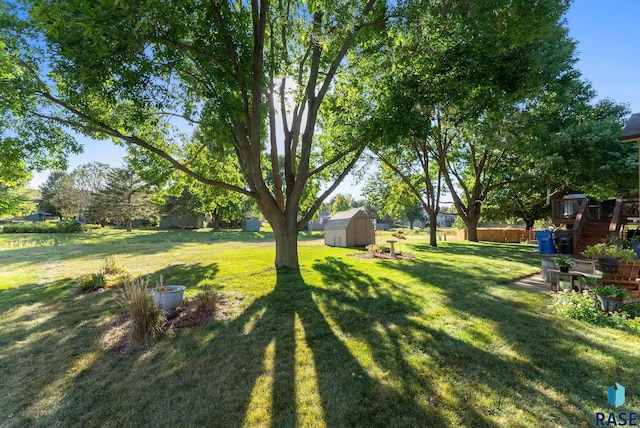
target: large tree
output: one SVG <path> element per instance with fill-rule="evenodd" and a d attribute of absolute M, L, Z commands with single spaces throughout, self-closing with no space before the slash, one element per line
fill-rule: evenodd
<path fill-rule="evenodd" d="M 94 219 L 109 219 L 122 222 L 128 232 L 132 231 L 133 220 L 140 219 L 148 220 L 156 217 L 157 208 L 151 201 L 151 192 L 146 182 L 140 178 L 130 166 L 118 168 L 111 168 L 107 174 L 105 186 L 95 195 L 88 210 Z"/>
<path fill-rule="evenodd" d="M 168 2 L 149 1 L 105 3 L 101 2 L 29 0 L 24 11 L 12 10 L 11 3 L 3 2 L 2 13 L 0 66 L 12 99 L 28 96 L 27 100 L 3 103 L 3 116 L 18 119 L 12 122 L 25 134 L 14 144 L 20 147 L 75 147 L 61 134 L 24 133 L 27 118 L 39 128 L 56 131 L 65 127 L 99 138 L 109 137 L 141 149 L 150 159 L 179 170 L 201 182 L 252 197 L 274 230 L 276 245 L 275 265 L 298 268 L 297 235 L 328 195 L 332 193 L 352 167 L 367 141 L 359 138 L 343 145 L 324 140 L 322 150 L 315 135 L 321 106 L 341 78 L 341 70 L 348 69 L 347 51 L 376 38 L 376 31 L 383 28 L 391 6 L 375 0 L 306 2 L 296 1 L 206 2 L 202 1 Z M 204 135 L 196 156 L 215 156 L 226 147 L 232 147 L 245 183 L 239 185 L 225 181 L 222 177 L 194 171 L 178 134 L 181 126 L 197 125 Z M 325 189 L 301 216 L 298 210 L 309 184 L 321 179 L 331 180 Z M 281 172 L 278 155 L 284 154 L 284 164 Z M 265 159 L 273 183 L 268 183 Z"/>
<path fill-rule="evenodd" d="M 529 101 L 513 112 L 511 123 L 514 144 L 512 154 L 514 160 L 503 178 L 510 184 L 488 194 L 486 216 L 493 219 L 523 219 L 530 229 L 535 220 L 550 217 L 550 199 L 569 193 L 583 193 L 596 200 L 612 199 L 620 195 L 627 195 L 634 187 L 638 158 L 635 146 L 618 142 L 617 138 L 624 124 L 624 119 L 628 113 L 626 107 L 607 99 L 595 101 L 596 94 L 587 82 L 580 80 L 579 72 L 573 71 L 562 76 L 543 90 L 538 97 Z"/>
<path fill-rule="evenodd" d="M 69 219 L 78 218 L 81 213 L 82 193 L 75 183 L 73 175 L 65 172 L 55 182 L 51 190 L 51 197 L 49 200 L 49 204 L 53 206 L 61 219 Z"/>
<path fill-rule="evenodd" d="M 409 20 L 405 37 L 397 39 L 401 48 L 394 53 L 400 60 L 391 65 L 396 72 L 387 76 L 389 82 L 382 86 L 380 100 L 384 132 L 381 148 L 375 148 L 381 159 L 405 181 L 421 199 L 429 216 L 437 216 L 439 194 L 438 177 L 442 176 L 459 214 L 469 230 L 469 240 L 477 240 L 476 230 L 483 202 L 489 192 L 504 183 L 504 173 L 511 158 L 507 113 L 528 99 L 536 97 L 544 85 L 570 69 L 573 59 L 573 43 L 567 37 L 567 30 L 562 25 L 562 15 L 568 6 L 567 2 L 494 1 L 490 5 L 485 2 L 467 2 L 448 9 L 438 2 L 430 15 L 419 14 L 415 20 Z M 420 171 L 423 178 L 421 183 L 412 178 L 415 171 Z M 402 150 L 390 150 L 390 141 L 395 140 Z"/>

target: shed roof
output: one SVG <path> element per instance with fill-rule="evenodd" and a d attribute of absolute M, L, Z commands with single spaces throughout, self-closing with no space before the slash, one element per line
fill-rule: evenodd
<path fill-rule="evenodd" d="M 625 142 L 629 142 L 633 141 L 640 140 L 640 113 L 632 114 L 618 139 L 620 141 Z"/>
<path fill-rule="evenodd" d="M 344 211 L 339 212 L 333 215 L 327 222 L 324 229 L 327 230 L 337 230 L 346 228 L 352 218 L 360 212 L 366 214 L 362 208 L 352 208 L 352 209 Z"/>

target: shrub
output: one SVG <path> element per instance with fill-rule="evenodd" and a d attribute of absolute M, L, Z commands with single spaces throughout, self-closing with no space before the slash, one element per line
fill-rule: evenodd
<path fill-rule="evenodd" d="M 83 232 L 84 229 L 83 224 L 74 219 L 70 221 L 63 221 L 27 222 L 14 223 L 3 226 L 2 231 L 4 233 L 76 233 Z"/>
<path fill-rule="evenodd" d="M 95 273 L 93 274 L 85 274 L 78 278 L 77 282 L 77 286 L 78 292 L 88 292 L 95 291 L 106 286 L 106 279 L 104 275 L 100 273 Z"/>
<path fill-rule="evenodd" d="M 57 233 L 80 233 L 84 231 L 84 225 L 77 220 L 71 220 L 69 221 L 63 221 L 57 223 Z"/>
<path fill-rule="evenodd" d="M 153 299 L 148 288 L 148 280 L 139 278 L 132 281 L 128 281 L 124 287 L 124 299 L 122 305 L 129 314 L 132 320 L 133 325 L 131 334 L 133 342 L 138 345 L 145 345 L 158 335 L 161 330 L 164 320 L 160 309 L 154 304 Z"/>
<path fill-rule="evenodd" d="M 608 315 L 602 311 L 592 291 L 583 291 L 581 294 L 574 291 L 567 292 L 563 291 L 552 296 L 551 308 L 553 312 L 564 317 L 582 321 L 599 326 L 626 329 L 639 330 L 640 324 L 637 320 L 630 319 L 630 315 L 624 308 L 619 312 L 615 312 Z"/>
<path fill-rule="evenodd" d="M 107 288 L 114 287 L 123 288 L 127 283 L 132 281 L 136 278 L 133 275 L 125 270 L 117 274 L 113 275 L 107 275 Z"/>
<path fill-rule="evenodd" d="M 594 259 L 605 257 L 620 258 L 625 261 L 630 262 L 635 259 L 635 254 L 634 250 L 613 244 L 599 243 L 591 246 L 587 246 L 584 252 L 582 253 L 585 258 Z"/>
<path fill-rule="evenodd" d="M 377 244 L 370 244 L 365 247 L 369 253 L 382 253 L 382 251 L 383 247 L 381 245 Z"/>

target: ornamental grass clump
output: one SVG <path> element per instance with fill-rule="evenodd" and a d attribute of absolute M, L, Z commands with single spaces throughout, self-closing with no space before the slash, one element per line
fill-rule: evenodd
<path fill-rule="evenodd" d="M 121 266 L 116 256 L 112 254 L 108 254 L 103 260 L 103 264 L 101 270 L 102 273 L 106 275 L 114 275 L 124 273 L 127 271 L 123 266 Z"/>
<path fill-rule="evenodd" d="M 161 310 L 155 305 L 148 288 L 148 280 L 139 278 L 132 281 L 128 281 L 124 287 L 124 300 L 122 304 L 131 317 L 132 325 L 131 337 L 133 342 L 138 345 L 144 345 L 148 343 L 153 339 L 161 332 L 164 321 Z"/>

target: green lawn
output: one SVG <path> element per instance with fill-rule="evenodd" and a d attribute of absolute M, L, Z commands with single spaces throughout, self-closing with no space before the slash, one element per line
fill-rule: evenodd
<path fill-rule="evenodd" d="M 640 410 L 640 338 L 632 333 L 589 325 L 555 316 L 548 310 L 549 296 L 507 288 L 507 281 L 538 271 L 540 262 L 533 246 L 445 241 L 436 249 L 428 247 L 427 235 L 414 235 L 401 243 L 401 252 L 416 254 L 416 259 L 384 261 L 350 257 L 360 250 L 325 247 L 319 235 L 301 235 L 300 248 L 301 273 L 278 273 L 271 267 L 275 253 L 270 233 L 213 232 L 99 231 L 78 236 L 0 234 L 0 427 L 39 426 L 357 426 L 578 427 L 584 421 L 593 427 L 595 411 L 613 411 L 607 403 L 607 388 L 617 382 L 626 387 L 627 403 L 616 412 Z M 118 290 L 76 296 L 73 281 L 82 274 L 96 272 L 108 254 L 116 254 L 121 264 L 137 275 L 164 275 L 165 283 L 187 284 L 187 298 L 203 290 L 221 291 L 232 303 L 229 318 L 163 336 L 147 347 L 121 354 L 105 346 L 120 310 Z"/>

